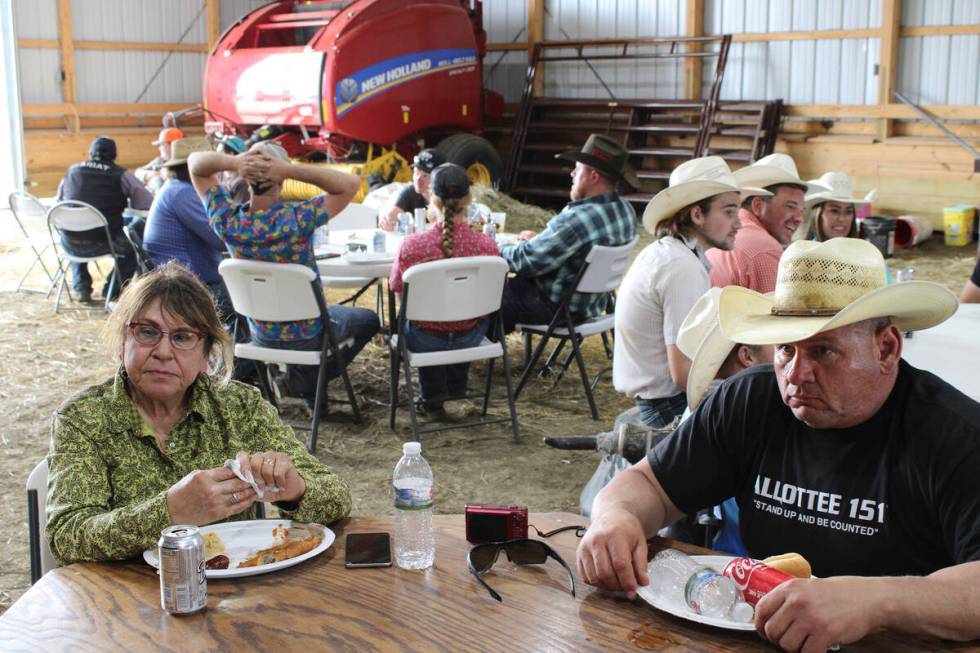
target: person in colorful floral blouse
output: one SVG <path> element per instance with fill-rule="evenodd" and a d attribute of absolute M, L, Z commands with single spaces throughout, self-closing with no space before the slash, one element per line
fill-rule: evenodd
<path fill-rule="evenodd" d="M 287 518 L 326 524 L 346 516 L 352 507 L 348 485 L 308 453 L 255 388 L 229 380 L 231 345 L 207 288 L 186 269 L 171 261 L 127 285 L 107 327 L 108 350 L 122 362 L 114 377 L 87 389 L 66 402 L 55 414 L 49 462 L 46 536 L 55 557 L 62 563 L 131 558 L 156 545 L 161 530 L 172 524 L 200 524 L 256 518 L 256 492 L 224 466 L 225 461 L 237 457 L 243 469 L 251 469 L 264 500 L 273 502 Z"/>
<path fill-rule="evenodd" d="M 466 210 L 471 201 L 469 180 L 466 171 L 458 165 L 446 163 L 436 167 L 432 174 L 431 206 L 437 220 L 427 231 L 408 236 L 402 243 L 389 278 L 389 287 L 394 292 L 400 292 L 403 286 L 402 274 L 409 268 L 420 263 L 456 257 L 498 255 L 498 248 L 493 238 L 469 227 Z M 420 322 L 407 324 L 406 342 L 410 350 L 417 352 L 442 351 L 476 346 L 482 341 L 488 326 L 488 319 L 454 322 Z M 469 362 L 450 365 L 418 368 L 420 397 L 416 407 L 419 414 L 436 418 L 445 417 L 443 400 L 464 396 L 466 392 Z"/>
<path fill-rule="evenodd" d="M 301 264 L 318 273 L 312 246 L 314 231 L 345 208 L 360 188 L 360 179 L 356 176 L 327 168 L 292 164 L 281 145 L 261 141 L 242 154 L 233 156 L 211 152 L 196 152 L 188 159 L 192 182 L 205 205 L 212 229 L 224 240 L 234 258 Z M 333 305 L 328 308 L 332 327 L 339 343 L 352 337 L 353 345 L 341 349 L 343 361 L 328 361 L 326 376 L 328 380 L 335 378 L 380 329 L 378 315 L 370 309 Z M 323 326 L 320 319 L 285 322 L 249 321 L 253 342 L 263 346 L 284 349 L 320 351 Z M 316 390 L 317 370 L 316 366 L 289 366 L 287 385 L 290 392 L 303 397 L 311 407 Z M 230 171 L 238 174 L 249 183 L 251 201 L 245 205 L 235 202 L 229 192 L 214 181 L 213 174 Z M 286 178 L 318 186 L 324 193 L 306 201 L 285 203 L 279 199 Z"/>

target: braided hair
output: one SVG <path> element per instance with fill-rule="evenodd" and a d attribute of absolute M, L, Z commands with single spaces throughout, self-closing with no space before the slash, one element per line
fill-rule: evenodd
<path fill-rule="evenodd" d="M 442 246 L 443 252 L 446 258 L 451 258 L 453 253 L 455 226 L 455 218 L 461 215 L 465 215 L 467 208 L 471 201 L 471 197 L 468 192 L 463 198 L 452 198 L 444 199 L 434 195 L 432 198 L 432 205 L 443 214 L 443 219 L 440 225 L 442 232 Z"/>

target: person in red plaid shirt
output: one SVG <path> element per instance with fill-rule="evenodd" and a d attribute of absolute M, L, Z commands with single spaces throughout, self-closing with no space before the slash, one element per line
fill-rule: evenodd
<path fill-rule="evenodd" d="M 408 236 L 402 243 L 389 277 L 389 287 L 394 292 L 401 292 L 403 284 L 402 276 L 407 269 L 416 264 L 456 257 L 499 255 L 498 248 L 493 238 L 471 228 L 468 223 L 466 210 L 471 201 L 470 182 L 465 170 L 457 165 L 448 163 L 436 167 L 432 174 L 430 211 L 434 212 L 436 222 L 424 232 Z M 448 322 L 410 322 L 406 328 L 406 342 L 410 350 L 417 352 L 443 351 L 477 346 L 482 341 L 488 326 L 488 319 Z M 420 396 L 416 406 L 418 414 L 438 419 L 445 416 L 443 405 L 444 400 L 465 396 L 468 374 L 469 362 L 450 365 L 418 368 Z"/>

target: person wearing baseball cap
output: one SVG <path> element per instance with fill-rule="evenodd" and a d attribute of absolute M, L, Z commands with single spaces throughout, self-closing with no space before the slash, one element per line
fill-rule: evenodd
<path fill-rule="evenodd" d="M 136 176 L 154 195 L 163 185 L 165 180 L 161 172 L 162 166 L 172 157 L 172 145 L 175 141 L 186 138 L 184 132 L 176 127 L 166 127 L 160 131 L 158 137 L 152 144 L 157 147 L 159 152 L 158 156 L 135 171 Z"/>
<path fill-rule="evenodd" d="M 624 277 L 616 299 L 613 380 L 615 388 L 637 402 L 643 423 L 653 428 L 663 428 L 684 411 L 689 362 L 677 345 L 678 330 L 691 307 L 710 287 L 706 251 L 713 248 L 732 249 L 739 227 L 739 195 L 750 191 L 768 195 L 768 191 L 739 185 L 723 158 L 710 156 L 693 159 L 680 165 L 671 173 L 668 186 L 649 202 L 643 214 L 644 227 L 657 239 L 639 254 Z"/>
<path fill-rule="evenodd" d="M 430 261 L 471 256 L 498 256 L 498 248 L 493 238 L 469 227 L 467 209 L 471 202 L 470 183 L 466 170 L 457 164 L 445 163 L 433 169 L 431 181 L 431 208 L 436 221 L 428 230 L 407 236 L 402 242 L 389 277 L 389 290 L 398 293 L 403 289 L 403 275 L 412 266 Z M 477 346 L 483 339 L 488 327 L 488 319 L 448 322 L 409 322 L 406 326 L 405 338 L 409 350 L 418 353 L 452 350 Z M 420 397 L 413 406 L 417 415 L 434 419 L 444 419 L 446 415 L 443 405 L 445 400 L 466 397 L 469 363 L 448 365 L 417 367 Z"/>
<path fill-rule="evenodd" d="M 99 136 L 90 143 L 88 160 L 72 166 L 60 183 L 56 195 L 57 201 L 72 200 L 84 202 L 97 208 L 106 219 L 117 256 L 112 276 L 117 276 L 112 299 L 120 292 L 122 285 L 132 277 L 136 270 L 136 258 L 122 228 L 127 221 L 122 212 L 128 207 L 139 210 L 148 210 L 154 198 L 132 173 L 115 163 L 118 154 L 116 142 L 108 136 Z M 69 254 L 82 257 L 97 256 L 110 253 L 104 229 L 100 227 L 84 232 L 61 232 L 61 244 Z M 71 263 L 73 288 L 79 301 L 87 302 L 92 300 L 92 278 L 85 263 Z M 109 290 L 112 277 L 108 277 L 103 288 L 103 298 Z"/>
<path fill-rule="evenodd" d="M 789 580 L 767 593 L 755 607 L 755 627 L 762 637 L 788 651 L 824 651 L 833 646 L 851 644 L 880 629 L 963 641 L 980 637 L 980 527 L 980 405 L 938 377 L 909 365 L 902 357 L 903 332 L 927 329 L 945 321 L 958 309 L 955 294 L 938 284 L 921 280 L 887 285 L 884 256 L 871 244 L 859 239 L 833 238 L 824 242 L 796 241 L 786 249 L 779 263 L 775 290 L 771 296 L 731 285 L 720 291 L 718 309 L 720 331 L 732 342 L 775 346 L 773 366 L 759 365 L 724 381 L 673 434 L 656 445 L 645 459 L 617 476 L 594 500 L 591 525 L 578 550 L 579 571 L 587 583 L 632 594 L 647 582 L 647 538 L 680 517 L 734 495 L 739 506 L 742 540 L 753 559 L 794 551 L 810 561 L 815 578 Z"/>
<path fill-rule="evenodd" d="M 775 285 L 776 269 L 784 247 L 790 243 L 794 234 L 803 222 L 804 193 L 827 189 L 816 182 L 805 182 L 800 180 L 794 160 L 786 154 L 772 154 L 734 172 L 734 176 L 740 185 L 766 189 L 771 195 L 763 196 L 752 193 L 742 194 L 739 215 L 742 227 L 731 250 L 714 249 L 706 254 L 713 267 L 710 274 L 712 285 L 720 287 L 737 284 L 763 293 L 772 291 Z"/>
<path fill-rule="evenodd" d="M 559 153 L 555 157 L 575 163 L 571 174 L 570 203 L 546 224 L 546 228 L 539 234 L 529 231 L 521 232 L 519 243 L 501 246 L 501 255 L 507 260 L 514 275 L 505 286 L 501 309 L 505 331 L 512 332 L 517 324 L 549 324 L 566 293 L 572 291 L 578 273 L 594 245 L 615 246 L 630 244 L 636 234 L 636 216 L 631 204 L 618 193 L 621 183 L 636 188 L 640 184 L 629 163 L 629 153 L 622 144 L 605 135 L 591 134 L 581 149 Z M 608 293 L 572 293 L 568 305 L 572 319 L 578 322 L 600 315 L 606 310 Z"/>
<path fill-rule="evenodd" d="M 421 151 L 414 157 L 412 165 L 413 173 L 413 182 L 402 189 L 396 197 L 391 207 L 382 213 L 379 222 L 379 226 L 386 231 L 393 231 L 397 225 L 398 215 L 403 212 L 413 213 L 418 208 L 427 208 L 431 199 L 431 177 L 434 170 L 438 167 L 446 163 L 446 159 L 440 151 L 434 148 L 428 148 Z"/>

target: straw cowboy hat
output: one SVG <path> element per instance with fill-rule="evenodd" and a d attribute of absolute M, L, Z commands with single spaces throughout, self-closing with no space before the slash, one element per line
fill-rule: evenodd
<path fill-rule="evenodd" d="M 643 215 L 643 225 L 649 233 L 655 234 L 657 225 L 662 221 L 671 217 L 685 207 L 715 195 L 730 192 L 748 193 L 754 195 L 771 196 L 771 193 L 761 188 L 741 187 L 731 172 L 726 162 L 720 156 L 708 156 L 690 160 L 675 168 L 670 175 L 668 188 L 661 191 L 648 203 Z"/>
<path fill-rule="evenodd" d="M 774 153 L 734 172 L 733 175 L 740 186 L 745 187 L 758 187 L 763 188 L 779 184 L 793 184 L 805 187 L 807 194 L 830 190 L 830 188 L 816 181 L 806 182 L 800 179 L 795 162 L 790 156 L 780 153 Z M 750 192 L 742 194 L 741 201 L 755 195 Z"/>
<path fill-rule="evenodd" d="M 789 343 L 804 340 L 820 333 L 873 318 L 888 317 L 903 331 L 927 329 L 944 321 L 956 311 L 958 304 L 956 297 L 951 291 L 935 283 L 915 280 L 886 286 L 885 265 L 881 252 L 873 245 L 863 240 L 851 238 L 833 238 L 823 242 L 796 241 L 785 250 L 779 262 L 775 292 L 771 298 L 745 288 L 730 286 L 723 289 L 719 299 L 719 317 L 721 328 L 726 337 L 736 342 L 757 345 Z"/>
<path fill-rule="evenodd" d="M 640 188 L 640 182 L 628 162 L 629 153 L 620 143 L 607 136 L 599 134 L 591 134 L 583 146 L 581 150 L 567 151 L 554 156 L 558 158 L 582 163 L 596 169 L 605 174 L 624 181 L 634 188 Z"/>
<path fill-rule="evenodd" d="M 877 196 L 877 190 L 873 189 L 863 198 L 853 197 L 852 179 L 846 173 L 833 171 L 826 173 L 816 180 L 811 180 L 806 183 L 824 187 L 824 190 L 808 191 L 804 201 L 809 208 L 828 201 L 833 201 L 852 204 L 856 206 L 871 204 Z"/>
<path fill-rule="evenodd" d="M 692 361 L 688 375 L 686 390 L 687 404 L 692 411 L 697 408 L 718 372 L 736 343 L 725 336 L 721 329 L 719 321 L 719 300 L 722 289 L 714 286 L 700 298 L 691 309 L 681 326 L 675 343 L 680 351 Z"/>
<path fill-rule="evenodd" d="M 207 152 L 212 150 L 211 145 L 207 139 L 198 137 L 199 138 L 183 138 L 172 142 L 171 158 L 161 165 L 161 167 L 171 167 L 186 163 L 190 155 L 195 152 Z"/>

